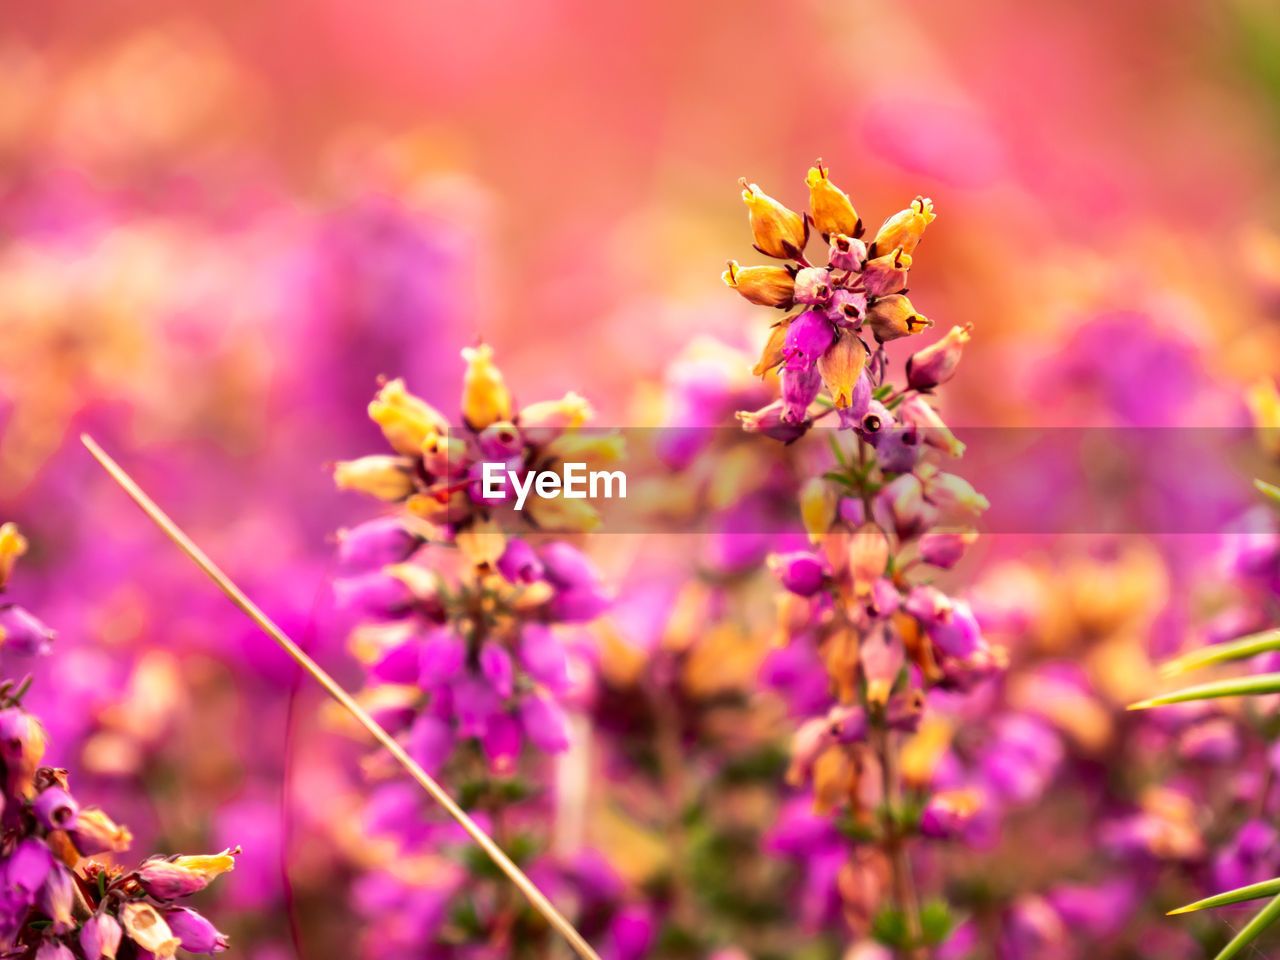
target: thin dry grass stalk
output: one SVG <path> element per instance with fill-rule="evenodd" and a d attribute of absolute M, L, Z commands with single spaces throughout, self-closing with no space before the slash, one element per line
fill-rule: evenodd
<path fill-rule="evenodd" d="M 348 694 L 337 682 L 290 638 L 185 534 L 114 460 L 89 435 L 81 434 L 81 441 L 111 476 L 161 529 L 212 579 L 229 599 L 275 641 L 314 679 L 373 735 L 424 790 L 457 821 L 474 841 L 506 875 L 550 925 L 561 933 L 583 960 L 600 960 L 599 956 L 580 933 L 483 829 L 449 796 L 447 792 L 410 757 L 399 743 Z"/>

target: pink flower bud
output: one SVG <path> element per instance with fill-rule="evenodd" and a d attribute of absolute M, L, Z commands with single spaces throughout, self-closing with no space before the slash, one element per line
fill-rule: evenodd
<path fill-rule="evenodd" d="M 33 779 L 45 752 L 46 740 L 44 730 L 36 719 L 18 707 L 8 707 L 0 711 L 0 757 L 4 762 L 6 774 L 5 790 L 11 797 L 26 797 L 30 792 Z"/>
<path fill-rule="evenodd" d="M 532 583 L 543 578 L 544 568 L 533 548 L 527 541 L 513 537 L 508 539 L 503 553 L 496 564 L 498 570 L 510 583 Z"/>
<path fill-rule="evenodd" d="M 0 646 L 6 651 L 10 651 L 24 656 L 34 656 L 46 654 L 56 636 L 54 631 L 25 609 L 13 604 L 5 604 L 0 607 Z"/>
<path fill-rule="evenodd" d="M 115 918 L 103 913 L 99 913 L 90 918 L 81 929 L 79 937 L 80 946 L 87 960 L 115 960 L 122 936 L 122 930 L 119 923 Z"/>
<path fill-rule="evenodd" d="M 491 771 L 499 775 L 507 775 L 514 771 L 516 762 L 519 755 L 522 739 L 520 723 L 508 713 L 500 713 L 491 718 L 482 740 L 482 746 Z"/>
<path fill-rule="evenodd" d="M 34 902 L 35 898 L 53 867 L 53 861 L 51 852 L 44 842 L 34 837 L 29 837 L 18 843 L 3 866 L 3 885 L 28 904 Z"/>
<path fill-rule="evenodd" d="M 498 696 L 504 699 L 512 695 L 514 683 L 514 671 L 511 657 L 503 647 L 494 641 L 486 641 L 482 645 L 478 656 L 481 672 Z"/>
<path fill-rule="evenodd" d="M 504 460 L 520 454 L 524 446 L 518 428 L 509 421 L 498 421 L 486 427 L 476 438 L 477 445 L 482 457 L 491 460 Z"/>
<path fill-rule="evenodd" d="M 909 387 L 919 391 L 928 391 L 951 379 L 955 372 L 964 346 L 971 338 L 972 324 L 963 327 L 955 326 L 940 340 L 913 354 L 905 364 Z"/>
<path fill-rule="evenodd" d="M 829 263 L 831 267 L 842 270 L 855 271 L 861 270 L 866 259 L 867 253 L 866 245 L 862 240 L 839 234 L 831 235 L 829 250 Z"/>
<path fill-rule="evenodd" d="M 164 911 L 163 916 L 172 933 L 180 942 L 181 948 L 192 953 L 215 954 L 227 949 L 228 939 L 215 928 L 212 923 L 200 914 L 187 908 L 172 908 Z"/>
<path fill-rule="evenodd" d="M 79 805 L 69 793 L 60 787 L 54 786 L 42 791 L 32 804 L 32 809 L 39 821 L 47 830 L 72 829 Z"/>
<path fill-rule="evenodd" d="M 75 928 L 76 924 L 72 916 L 72 911 L 74 896 L 74 881 L 69 871 L 59 863 L 49 871 L 41 888 L 37 900 L 39 907 L 52 921 L 52 928 L 55 933 L 61 934 L 69 932 Z"/>
<path fill-rule="evenodd" d="M 430 775 L 435 775 L 447 760 L 454 746 L 454 736 L 452 727 L 447 720 L 428 713 L 421 713 L 416 717 L 410 730 L 407 749 L 411 757 Z"/>
<path fill-rule="evenodd" d="M 831 344 L 835 334 L 833 326 L 821 312 L 809 310 L 796 317 L 786 328 L 783 351 L 786 369 L 805 371 L 813 369 L 818 360 Z"/>
<path fill-rule="evenodd" d="M 149 895 L 160 900 L 170 900 L 185 896 L 203 889 L 220 874 L 234 868 L 233 852 L 228 850 L 216 855 L 181 856 L 171 860 L 155 859 L 147 861 L 138 872 L 139 882 Z"/>
<path fill-rule="evenodd" d="M 799 370 L 784 366 L 780 373 L 784 420 L 800 423 L 808 419 L 807 414 L 808 408 L 816 398 L 823 384 L 822 376 L 817 367 Z"/>
<path fill-rule="evenodd" d="M 846 329 L 856 331 L 860 329 L 867 309 L 867 295 L 863 292 L 839 288 L 833 293 L 824 313 L 830 321 Z"/>
<path fill-rule="evenodd" d="M 128 849 L 133 838 L 128 829 L 117 824 L 101 810 L 94 807 L 82 809 L 78 812 L 70 836 L 77 851 L 83 856 L 88 857 L 110 852 L 122 852 Z"/>
<path fill-rule="evenodd" d="M 793 443 L 807 432 L 810 426 L 810 422 L 784 419 L 783 415 L 786 409 L 782 401 L 778 400 L 755 412 L 739 411 L 735 415 L 741 423 L 745 432 L 762 434 L 785 444 Z"/>
<path fill-rule="evenodd" d="M 537 681 L 554 691 L 561 691 L 569 685 L 568 659 L 563 645 L 548 626 L 534 622 L 522 626 L 518 653 L 521 664 L 526 672 Z"/>
<path fill-rule="evenodd" d="M 388 565 L 402 562 L 409 558 L 424 541 L 404 527 L 404 523 L 397 517 L 381 517 L 342 531 L 339 536 L 337 559 L 344 569 L 354 571 L 365 571 L 376 570 Z"/>
<path fill-rule="evenodd" d="M 466 660 L 466 642 L 449 628 L 443 627 L 432 630 L 424 642 L 420 651 L 419 670 L 419 684 L 425 689 L 431 689 L 450 682 L 461 670 Z"/>
<path fill-rule="evenodd" d="M 885 485 L 876 495 L 873 501 L 873 515 L 881 526 L 894 531 L 900 540 L 910 540 L 920 535 L 932 525 L 936 517 L 936 510 L 925 501 L 923 487 L 919 479 L 913 474 L 903 474 Z"/>
<path fill-rule="evenodd" d="M 830 272 L 825 268 L 806 267 L 798 271 L 794 280 L 794 298 L 797 302 L 811 305 L 826 304 L 831 298 L 832 290 Z"/>
<path fill-rule="evenodd" d="M 535 693 L 522 700 L 520 708 L 520 720 L 525 734 L 534 746 L 546 753 L 558 753 L 568 748 L 570 742 L 568 722 L 560 707 L 547 695 Z"/>
<path fill-rule="evenodd" d="M 919 540 L 919 554 L 922 561 L 933 566 L 949 570 L 961 559 L 966 549 L 976 541 L 978 536 L 975 531 L 927 533 Z"/>
<path fill-rule="evenodd" d="M 814 554 L 799 551 L 791 553 L 771 556 L 768 561 L 770 569 L 785 589 L 799 596 L 808 597 L 816 594 L 824 587 L 825 575 L 821 559 Z"/>

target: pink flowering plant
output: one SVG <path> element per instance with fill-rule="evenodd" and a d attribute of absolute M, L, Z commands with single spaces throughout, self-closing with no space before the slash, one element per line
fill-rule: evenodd
<path fill-rule="evenodd" d="M 67 770 L 43 764 L 48 742 L 41 721 L 22 706 L 30 679 L 0 681 L 0 760 L 3 764 L 3 833 L 0 843 L 0 956 L 55 960 L 142 960 L 172 957 L 179 948 L 192 953 L 213 954 L 226 950 L 229 941 L 201 913 L 179 903 L 234 867 L 235 851 L 199 856 L 152 857 L 133 870 L 118 866 L 114 857 L 128 850 L 132 834 L 97 807 L 81 805 L 70 791 Z M 13 602 L 0 605 L 1 636 L 6 651 L 28 656 L 47 654 L 55 634 L 35 616 Z M 0 527 L 0 589 L 6 584 L 16 560 L 26 549 L 26 541 L 11 523 Z"/>
<path fill-rule="evenodd" d="M 934 214 L 932 201 L 922 197 L 884 223 L 868 244 L 855 208 L 820 162 L 809 171 L 810 211 L 799 214 L 743 181 L 755 249 L 782 263 L 752 268 L 731 261 L 724 281 L 753 303 L 791 311 L 772 325 L 756 374 L 779 376 L 781 397 L 762 409 L 738 414 L 746 429 L 792 444 L 821 421 L 834 418 L 829 469 L 802 486 L 799 505 L 811 546 L 771 556 L 769 565 L 786 592 L 779 601 L 780 650 L 769 673 L 800 718 L 786 781 L 804 797 L 785 810 L 770 843 L 776 851 L 801 859 L 807 872 L 805 906 L 810 924 L 822 923 L 829 911 L 842 915 L 856 940 L 869 935 L 904 956 L 921 956 L 952 933 L 953 920 L 941 901 L 922 902 L 916 882 L 921 842 L 962 838 L 983 816 L 983 794 L 969 785 L 931 791 L 903 749 L 931 709 L 936 695 L 964 694 L 1002 669 L 1002 652 L 988 643 L 968 603 L 933 584 L 936 577 L 957 564 L 976 536 L 971 524 L 988 504 L 967 482 L 943 468 L 964 449 L 930 402 L 937 388 L 953 376 L 970 330 L 960 327 L 909 357 L 896 383 L 885 344 L 919 334 L 930 326 L 905 295 L 912 258 Z M 815 266 L 805 252 L 815 232 L 826 246 L 827 264 Z"/>
<path fill-rule="evenodd" d="M 591 414 L 586 401 L 574 395 L 517 409 L 487 345 L 467 349 L 460 427 L 394 380 L 383 385 L 368 410 L 396 453 L 371 455 L 336 465 L 337 484 L 397 505 L 399 509 L 342 533 L 339 548 L 340 577 L 336 589 L 339 611 L 353 623 L 348 646 L 366 668 L 365 705 L 429 774 L 452 786 L 464 806 L 518 862 L 558 890 L 585 882 L 584 876 L 545 859 L 551 798 L 545 760 L 568 749 L 571 736 L 566 710 L 575 696 L 573 641 L 575 626 L 595 619 L 610 603 L 603 578 L 583 553 L 569 542 L 546 538 L 547 531 L 577 532 L 595 526 L 595 516 L 580 502 L 532 497 L 525 512 L 515 517 L 507 498 L 488 497 L 480 474 L 484 463 L 498 461 L 519 475 L 560 463 L 571 448 L 575 458 L 612 457 L 615 447 L 608 437 L 579 442 L 574 430 Z M 357 904 L 370 919 L 366 947 L 374 956 L 385 950 L 451 950 L 478 939 L 494 949 L 548 935 L 536 913 L 514 898 L 506 880 L 478 852 L 442 862 L 437 853 L 461 840 L 452 825 L 424 817 L 417 795 L 374 765 L 378 785 L 365 816 L 371 835 L 391 838 L 398 851 L 392 863 L 365 875 L 357 886 Z M 503 532 L 513 522 L 523 523 L 526 536 Z"/>

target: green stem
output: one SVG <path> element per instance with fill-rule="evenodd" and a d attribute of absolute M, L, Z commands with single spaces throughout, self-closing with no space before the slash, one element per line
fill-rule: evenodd
<path fill-rule="evenodd" d="M 882 775 L 883 799 L 882 827 L 884 832 L 883 849 L 890 862 L 896 907 L 902 912 L 910 945 L 901 952 L 905 960 L 924 960 L 927 954 L 922 944 L 923 937 L 918 893 L 916 889 L 905 838 L 900 831 L 896 815 L 901 808 L 901 786 L 892 732 L 881 727 L 876 738 Z"/>

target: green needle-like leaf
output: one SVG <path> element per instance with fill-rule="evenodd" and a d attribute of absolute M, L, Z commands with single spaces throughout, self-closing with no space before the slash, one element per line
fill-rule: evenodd
<path fill-rule="evenodd" d="M 1248 924 L 1218 953 L 1215 960 L 1230 960 L 1238 955 L 1242 950 L 1248 946 L 1280 916 L 1280 896 L 1279 895 L 1250 920 Z"/>
<path fill-rule="evenodd" d="M 1263 653 L 1280 650 L 1280 629 L 1271 629 L 1231 641 L 1214 644 L 1192 651 L 1162 665 L 1159 670 L 1162 676 L 1169 677 L 1214 664 L 1252 657 Z"/>
<path fill-rule="evenodd" d="M 1280 503 L 1280 487 L 1259 479 L 1255 479 L 1254 483 L 1258 490 L 1271 499 Z"/>
<path fill-rule="evenodd" d="M 1178 703 L 1235 696 L 1280 693 L 1280 673 L 1271 673 L 1233 678 L 1200 685 L 1162 695 L 1129 705 L 1128 710 L 1138 710 Z"/>
<path fill-rule="evenodd" d="M 1183 906 L 1168 912 L 1169 916 L 1184 914 L 1202 910 L 1231 905 L 1271 896 L 1280 895 L 1280 878 L 1245 886 L 1221 893 Z"/>

